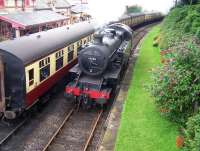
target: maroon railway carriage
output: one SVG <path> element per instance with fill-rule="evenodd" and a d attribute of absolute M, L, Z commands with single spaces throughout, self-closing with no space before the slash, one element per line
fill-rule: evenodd
<path fill-rule="evenodd" d="M 75 24 L 68 27 L 62 27 L 31 35 L 18 38 L 13 40 L 7 41 L 0 43 L 0 108 L 0 112 L 3 113 L 6 118 L 13 119 L 17 117 L 21 113 L 25 110 L 29 109 L 32 105 L 39 101 L 42 96 L 46 93 L 60 80 L 66 75 L 71 67 L 77 63 L 77 53 L 82 45 L 88 43 L 93 38 L 94 28 L 94 23 L 90 22 L 83 22 L 81 23 Z"/>

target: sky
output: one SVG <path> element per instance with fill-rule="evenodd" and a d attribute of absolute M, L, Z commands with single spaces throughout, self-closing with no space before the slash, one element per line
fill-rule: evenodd
<path fill-rule="evenodd" d="M 89 7 L 90 11 L 89 12 L 99 23 L 103 23 L 107 22 L 111 20 L 115 20 L 124 13 L 126 4 L 127 5 L 134 5 L 136 4 L 141 6 L 145 10 L 150 11 L 154 10 L 155 11 L 159 11 L 163 13 L 167 13 L 170 8 L 174 5 L 174 0 L 87 0 L 88 4 L 89 2 Z"/>

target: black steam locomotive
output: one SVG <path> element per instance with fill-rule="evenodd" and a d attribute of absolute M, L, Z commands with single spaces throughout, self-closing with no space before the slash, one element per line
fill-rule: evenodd
<path fill-rule="evenodd" d="M 77 102 L 80 102 L 84 107 L 89 108 L 93 103 L 103 105 L 110 99 L 113 90 L 118 83 L 123 72 L 127 65 L 130 53 L 130 49 L 132 44 L 132 30 L 126 25 L 119 23 L 109 25 L 103 28 L 98 30 L 94 35 L 94 40 L 90 43 L 79 53 L 78 60 L 78 64 L 69 70 L 73 80 L 66 86 L 65 93 L 67 97 L 72 99 Z"/>

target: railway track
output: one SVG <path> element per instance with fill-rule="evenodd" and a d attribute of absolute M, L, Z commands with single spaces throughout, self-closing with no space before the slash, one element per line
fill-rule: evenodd
<path fill-rule="evenodd" d="M 53 151 L 57 150 L 64 151 L 70 150 L 68 151 L 78 151 L 76 150 L 83 151 L 94 150 L 98 150 L 98 147 L 101 141 L 101 136 L 104 136 L 100 132 L 98 137 L 95 138 L 98 140 L 93 140 L 94 135 L 95 137 L 95 132 L 98 126 L 99 132 L 100 131 L 102 131 L 104 127 L 103 125 L 106 123 L 106 119 L 109 115 L 110 114 L 109 109 L 106 114 L 105 112 L 103 115 L 103 110 L 98 111 L 100 112 L 94 111 L 90 112 L 84 111 L 74 112 L 78 110 L 76 109 L 72 109 L 66 116 L 62 123 L 49 140 L 41 151 Z M 133 48 L 133 52 L 135 51 L 136 47 L 139 42 L 144 36 L 148 31 L 148 29 L 153 25 L 148 25 L 150 26 L 143 27 L 137 30 L 133 43 L 134 47 Z M 104 123 L 103 121 L 99 127 L 98 125 L 99 121 L 103 120 L 102 116 L 106 116 L 104 118 Z M 119 88 L 118 88 L 114 97 L 113 100 L 115 100 L 118 92 L 119 92 Z"/>
<path fill-rule="evenodd" d="M 132 53 L 131 51 L 132 55 L 130 57 L 129 63 L 132 64 L 134 64 L 136 62 L 138 50 L 137 48 L 139 44 L 143 37 L 147 34 L 151 27 L 157 24 L 158 23 L 154 23 L 154 24 L 147 25 L 147 26 L 136 29 L 134 35 L 135 36 L 133 40 L 133 41 L 132 45 L 133 43 Z M 106 118 L 106 121 L 104 122 L 104 126 L 101 127 L 101 133 L 97 140 L 95 141 L 94 139 L 94 143 L 93 147 L 91 147 L 90 151 L 98 151 L 104 136 L 105 130 L 108 124 L 108 119 L 110 118 Z M 125 87 L 129 85 L 129 83 L 123 83 L 123 88 L 125 85 Z M 134 72 L 132 70 L 129 70 L 125 72 L 132 72 L 130 73 Z M 107 116 L 108 117 L 109 117 L 111 113 L 110 110 Z M 119 87 L 116 92 L 118 94 L 120 89 Z M 112 110 L 114 103 L 113 103 L 111 107 L 111 111 Z M 114 99 L 115 100 L 117 96 L 117 94 Z M 131 75 L 130 78 L 132 78 Z"/>
<path fill-rule="evenodd" d="M 43 151 L 47 151 L 50 146 L 53 142 L 57 135 L 62 132 L 63 131 L 61 131 L 64 126 L 69 119 L 71 117 L 75 110 L 75 108 L 73 108 L 66 116 L 61 124 L 53 135 L 50 139 L 46 145 L 42 150 Z"/>
<path fill-rule="evenodd" d="M 74 107 L 66 116 L 62 123 L 49 140 L 45 146 L 41 151 L 45 151 L 50 150 L 48 151 L 54 150 L 60 146 L 59 150 L 70 150 L 70 151 L 74 150 L 87 151 L 88 148 L 93 137 L 94 133 L 99 121 L 101 118 L 103 114 L 103 110 L 97 111 L 98 112 L 94 111 L 89 115 L 91 116 L 87 116 L 87 112 L 83 111 L 81 111 L 75 112 L 78 110 Z M 79 134 L 80 141 L 76 140 L 74 140 L 75 134 Z M 68 133 L 68 136 L 64 135 Z M 84 126 L 84 131 L 83 129 Z"/>
<path fill-rule="evenodd" d="M 87 151 L 88 148 L 92 138 L 94 134 L 96 128 L 101 116 L 102 116 L 103 112 L 103 110 L 101 110 L 98 115 L 93 125 L 89 136 L 84 147 L 83 151 Z"/>
<path fill-rule="evenodd" d="M 66 101 L 63 96 L 63 93 L 57 93 L 48 104 L 45 104 L 46 107 L 42 110 L 31 116 L 31 119 L 26 119 L 29 121 L 25 121 L 9 127 L 6 127 L 0 124 L 0 150 L 3 151 L 32 151 L 34 150 L 41 151 L 44 146 L 45 143 L 46 145 L 46 140 L 48 140 L 56 130 L 58 126 L 62 123 L 63 119 L 68 112 L 73 108 L 73 104 L 69 103 L 71 102 L 66 102 Z"/>
<path fill-rule="evenodd" d="M 11 129 L 9 127 L 4 134 L 0 132 L 0 147 L 4 145 L 3 149 L 0 148 L 0 150 L 7 151 L 13 150 L 18 151 L 30 151 L 34 150 L 41 151 L 50 150 L 48 151 L 53 151 L 57 150 L 62 151 L 70 150 L 71 151 L 75 150 L 84 151 L 93 151 L 97 150 L 102 138 L 104 134 L 104 127 L 106 127 L 106 120 L 109 115 L 109 111 L 111 107 L 110 105 L 109 109 L 102 113 L 95 110 L 91 111 L 77 111 L 77 109 L 69 109 L 74 107 L 68 103 L 62 103 L 61 102 L 64 102 L 64 99 L 62 95 L 60 95 L 61 97 L 56 96 L 51 99 L 56 100 L 50 107 L 47 107 L 47 111 L 40 113 L 42 116 L 37 117 L 33 119 L 29 120 L 29 122 L 20 123 L 16 126 Z M 137 50 L 137 45 L 139 42 L 148 31 L 148 29 L 153 25 L 149 25 L 136 30 L 135 37 L 133 43 L 135 47 L 133 47 L 133 51 Z M 59 101 L 62 104 L 55 107 L 57 103 L 55 103 Z M 26 123 L 28 123 L 21 130 L 20 128 Z"/>
<path fill-rule="evenodd" d="M 8 141 L 12 136 L 16 134 L 19 129 L 26 123 L 28 119 L 27 118 L 25 119 L 18 124 L 17 123 L 14 127 L 13 125 L 13 128 L 9 128 L 11 129 L 7 132 L 8 133 L 4 135 L 6 136 L 3 136 L 0 140 L 0 147 L 8 142 Z M 5 125 L 4 125 L 5 127 L 7 126 Z"/>

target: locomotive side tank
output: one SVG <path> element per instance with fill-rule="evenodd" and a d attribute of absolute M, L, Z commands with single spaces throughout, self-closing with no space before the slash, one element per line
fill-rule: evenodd
<path fill-rule="evenodd" d="M 130 40 L 132 34 L 132 30 L 127 26 L 117 23 L 119 24 L 114 24 L 107 27 L 106 28 L 95 33 L 93 43 L 81 51 L 78 58 L 78 62 L 81 69 L 85 74 L 92 76 L 97 76 L 103 74 L 104 71 L 108 68 L 108 64 L 110 64 L 112 60 L 113 61 L 116 56 L 120 51 L 120 45 L 126 40 Z"/>

